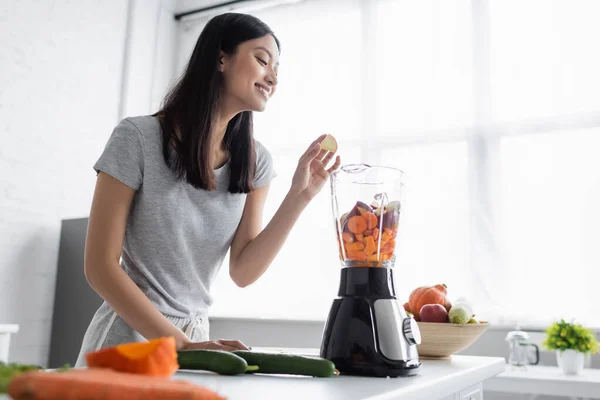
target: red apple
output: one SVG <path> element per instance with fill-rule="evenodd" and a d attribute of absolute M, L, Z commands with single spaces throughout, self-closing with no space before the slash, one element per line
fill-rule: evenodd
<path fill-rule="evenodd" d="M 422 322 L 448 322 L 449 320 L 448 313 L 445 308 L 445 307 L 439 304 L 426 304 L 421 307 L 420 312 L 420 318 Z"/>

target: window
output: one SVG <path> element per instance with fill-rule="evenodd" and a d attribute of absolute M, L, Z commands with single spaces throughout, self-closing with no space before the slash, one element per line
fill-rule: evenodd
<path fill-rule="evenodd" d="M 299 156 L 316 136 L 327 131 L 337 136 L 344 163 L 363 162 L 396 166 L 407 173 L 406 207 L 395 269 L 397 293 L 404 302 L 414 286 L 447 283 L 451 298 L 469 296 L 479 317 L 498 323 L 542 326 L 561 316 L 600 328 L 598 309 L 600 295 L 594 286 L 600 261 L 596 246 L 600 241 L 600 183 L 600 113 L 600 56 L 593 50 L 600 32 L 595 16 L 600 14 L 600 4 L 593 0 L 484 0 L 364 1 L 308 0 L 255 13 L 272 27 L 283 43 L 279 89 L 265 113 L 255 115 L 255 135 L 274 155 L 278 177 L 272 184 L 265 214 L 266 224 L 287 192 Z M 246 289 L 235 288 L 224 268 L 212 288 L 216 298 L 211 315 L 241 317 L 325 320 L 338 289 L 339 269 L 328 185 L 303 214 L 271 268 L 257 283 Z M 202 26 L 180 31 L 181 61 L 189 54 Z"/>

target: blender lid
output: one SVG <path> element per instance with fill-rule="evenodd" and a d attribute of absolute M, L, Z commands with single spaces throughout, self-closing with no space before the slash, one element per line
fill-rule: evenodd
<path fill-rule="evenodd" d="M 526 332 L 517 330 L 518 331 L 512 331 L 508 333 L 505 340 L 508 341 L 516 340 L 520 340 L 525 341 L 529 339 L 529 337 L 527 333 Z"/>

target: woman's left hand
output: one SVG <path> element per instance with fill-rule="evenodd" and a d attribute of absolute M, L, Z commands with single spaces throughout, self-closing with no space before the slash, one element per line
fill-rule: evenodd
<path fill-rule="evenodd" d="M 296 195 L 305 200 L 310 201 L 320 192 L 330 175 L 332 173 L 339 168 L 341 161 L 339 155 L 336 158 L 334 163 L 331 167 L 327 168 L 335 153 L 328 151 L 322 149 L 320 144 L 326 135 L 324 134 L 311 143 L 306 152 L 300 157 L 297 168 L 292 180 L 291 192 Z"/>

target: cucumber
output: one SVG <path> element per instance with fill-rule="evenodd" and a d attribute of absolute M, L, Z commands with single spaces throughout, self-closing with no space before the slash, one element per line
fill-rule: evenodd
<path fill-rule="evenodd" d="M 328 377 L 334 375 L 336 371 L 334 363 L 324 358 L 295 355 L 291 354 L 269 353 L 262 353 L 243 350 L 233 352 L 234 354 L 244 358 L 249 365 L 254 365 L 258 366 L 258 370 L 252 372 L 271 374 L 280 374 L 303 375 L 318 377 Z"/>
<path fill-rule="evenodd" d="M 214 372 L 221 375 L 235 375 L 245 373 L 249 368 L 247 362 L 242 358 L 230 352 L 219 350 L 182 350 L 177 352 L 180 369 L 203 370 Z"/>

